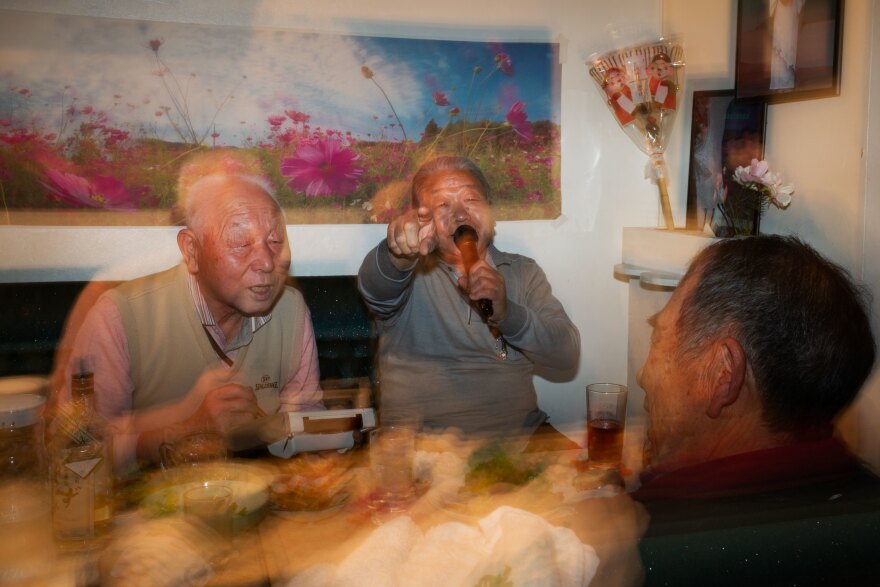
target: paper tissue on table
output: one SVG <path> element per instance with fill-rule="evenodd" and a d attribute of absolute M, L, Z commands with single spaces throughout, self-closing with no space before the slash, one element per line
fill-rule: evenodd
<path fill-rule="evenodd" d="M 599 559 L 594 548 L 581 542 L 573 530 L 565 527 L 553 526 L 541 517 L 519 509 L 502 506 L 474 525 L 446 521 L 423 532 L 409 516 L 400 516 L 378 527 L 339 564 L 320 564 L 295 575 L 285 587 L 368 585 L 435 587 L 466 585 L 538 585 L 550 587 L 583 587 L 591 582 L 598 568 Z"/>

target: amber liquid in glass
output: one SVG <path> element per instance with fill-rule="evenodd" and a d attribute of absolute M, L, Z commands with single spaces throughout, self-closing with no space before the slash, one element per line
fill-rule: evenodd
<path fill-rule="evenodd" d="M 601 467 L 618 467 L 621 460 L 623 441 L 623 427 L 619 421 L 607 419 L 599 419 L 588 422 L 588 450 L 590 465 Z"/>

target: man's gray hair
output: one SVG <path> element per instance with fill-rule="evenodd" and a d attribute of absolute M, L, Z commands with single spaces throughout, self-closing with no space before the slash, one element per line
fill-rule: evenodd
<path fill-rule="evenodd" d="M 264 177 L 258 175 L 238 173 L 233 174 L 223 173 L 218 173 L 205 176 L 197 180 L 186 188 L 180 195 L 179 205 L 183 214 L 182 222 L 199 235 L 203 233 L 202 219 L 205 210 L 209 208 L 212 197 L 217 187 L 231 180 L 237 180 L 255 186 L 271 197 L 280 211 L 284 214 L 272 184 Z"/>

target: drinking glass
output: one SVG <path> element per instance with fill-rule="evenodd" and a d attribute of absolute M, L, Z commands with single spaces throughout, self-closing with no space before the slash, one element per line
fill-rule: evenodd
<path fill-rule="evenodd" d="M 232 516 L 234 507 L 233 493 L 230 487 L 218 484 L 204 483 L 185 491 L 183 497 L 183 510 L 186 517 L 197 519 L 224 537 L 231 537 L 233 522 Z"/>
<path fill-rule="evenodd" d="M 373 479 L 373 491 L 370 507 L 380 512 L 396 512 L 404 510 L 413 502 L 416 496 L 413 465 L 416 433 L 414 428 L 398 423 L 383 426 L 372 431 L 370 437 L 370 462 Z"/>
<path fill-rule="evenodd" d="M 587 401 L 587 437 L 589 464 L 591 468 L 619 469 L 622 457 L 627 398 L 627 388 L 622 385 L 610 383 L 596 383 L 586 386 Z"/>

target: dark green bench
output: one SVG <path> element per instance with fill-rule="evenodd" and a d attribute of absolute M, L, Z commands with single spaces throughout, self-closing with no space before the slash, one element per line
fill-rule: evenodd
<path fill-rule="evenodd" d="M 51 281 L 47 282 L 0 283 L 0 376 L 24 374 L 48 374 L 52 368 L 55 349 L 60 339 L 67 316 L 87 282 L 77 281 Z M 371 320 L 357 290 L 355 276 L 311 276 L 291 278 L 289 283 L 301 291 L 310 309 L 316 337 L 322 379 L 346 381 L 367 378 L 372 381 L 372 362 L 375 340 Z M 5 276 L 0 271 L 0 281 Z"/>

